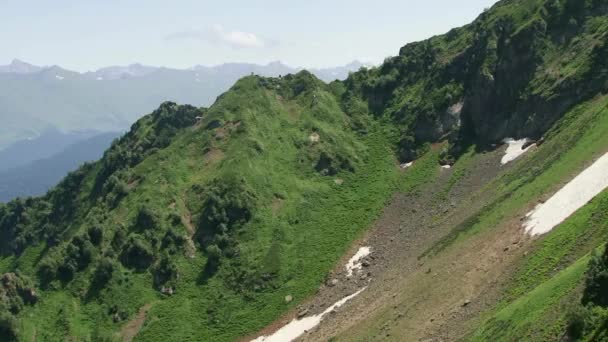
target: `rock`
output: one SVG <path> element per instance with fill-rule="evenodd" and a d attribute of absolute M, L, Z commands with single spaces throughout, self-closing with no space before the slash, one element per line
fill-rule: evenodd
<path fill-rule="evenodd" d="M 528 140 L 523 144 L 521 149 L 524 150 L 533 145 L 536 144 L 536 141 L 532 140 Z"/>
<path fill-rule="evenodd" d="M 429 274 L 432 272 L 431 268 L 428 268 L 426 272 L 424 273 Z"/>
<path fill-rule="evenodd" d="M 308 309 L 303 309 L 298 312 L 297 317 L 298 319 L 302 318 L 308 314 Z"/>
<path fill-rule="evenodd" d="M 327 282 L 327 286 L 332 287 L 336 286 L 339 282 L 338 280 L 334 278 L 334 279 L 331 280 Z"/>
<path fill-rule="evenodd" d="M 318 133 L 314 132 L 315 133 L 312 133 L 309 137 L 310 142 L 312 143 L 316 143 L 320 141 L 320 137 Z"/>
<path fill-rule="evenodd" d="M 363 260 L 365 261 L 362 261 L 361 265 L 364 267 L 368 267 L 371 266 L 370 262 L 367 260 Z"/>
<path fill-rule="evenodd" d="M 209 129 L 213 129 L 221 127 L 222 125 L 221 121 L 217 120 L 210 121 L 206 128 Z"/>
<path fill-rule="evenodd" d="M 537 147 L 542 145 L 545 141 L 545 139 L 546 138 L 542 137 L 536 142 Z"/>
<path fill-rule="evenodd" d="M 506 247 L 502 250 L 505 252 L 509 251 L 509 247 Z"/>
<path fill-rule="evenodd" d="M 360 277 L 361 280 L 365 280 L 367 277 L 367 275 L 366 274 L 362 274 Z"/>
<path fill-rule="evenodd" d="M 285 302 L 287 303 L 291 303 L 289 302 L 293 301 L 293 297 L 291 295 L 287 295 L 286 297 L 285 295 Z"/>
<path fill-rule="evenodd" d="M 170 296 L 174 294 L 174 289 L 171 287 L 164 287 L 164 285 L 161 289 L 161 293 L 165 294 L 166 295 Z"/>
<path fill-rule="evenodd" d="M 470 300 L 466 300 L 462 305 L 462 307 L 466 307 L 466 306 L 470 305 L 471 301 Z"/>

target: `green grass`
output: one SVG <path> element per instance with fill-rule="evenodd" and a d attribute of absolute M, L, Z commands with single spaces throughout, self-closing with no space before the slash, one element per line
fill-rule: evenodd
<path fill-rule="evenodd" d="M 533 251 L 520 262 L 519 266 L 505 292 L 504 297 L 492 311 L 484 314 L 489 317 L 476 331 L 473 340 L 482 340 L 491 336 L 499 340 L 530 339 L 553 340 L 564 332 L 565 324 L 566 306 L 576 303 L 580 300 L 579 293 L 575 291 L 575 287 L 583 282 L 583 274 L 586 270 L 590 252 L 605 242 L 608 237 L 608 191 L 605 191 L 559 226 L 538 241 Z"/>
<path fill-rule="evenodd" d="M 515 341 L 520 340 L 553 341 L 561 337 L 565 329 L 565 317 L 566 311 L 563 307 L 563 302 L 574 291 L 586 272 L 589 256 L 585 256 L 564 270 L 508 305 L 497 312 L 478 329 L 470 339 L 472 341 Z"/>

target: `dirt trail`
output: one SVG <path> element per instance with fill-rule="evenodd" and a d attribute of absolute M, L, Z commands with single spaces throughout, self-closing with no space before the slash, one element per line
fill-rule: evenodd
<path fill-rule="evenodd" d="M 187 257 L 191 258 L 195 257 L 196 250 L 196 246 L 193 240 L 196 230 L 192 222 L 192 217 L 191 213 L 186 205 L 184 200 L 180 198 L 179 200 L 182 208 L 183 206 L 183 211 L 181 217 L 181 222 L 187 230 L 186 243 L 185 253 Z"/>
<path fill-rule="evenodd" d="M 121 330 L 120 334 L 124 342 L 131 342 L 141 329 L 146 319 L 148 312 L 153 304 L 150 303 L 143 306 L 132 320 L 127 323 Z"/>

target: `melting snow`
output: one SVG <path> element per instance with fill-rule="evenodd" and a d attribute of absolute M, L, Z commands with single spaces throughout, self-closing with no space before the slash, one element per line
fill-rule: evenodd
<path fill-rule="evenodd" d="M 310 330 L 320 323 L 325 315 L 345 304 L 346 302 L 355 297 L 367 288 L 362 288 L 362 289 L 342 299 L 334 304 L 318 315 L 305 317 L 299 320 L 295 319 L 275 332 L 275 333 L 269 336 L 261 336 L 251 341 L 252 342 L 289 342 L 294 340 L 305 332 Z"/>
<path fill-rule="evenodd" d="M 528 141 L 526 138 L 518 140 L 515 140 L 511 138 L 504 139 L 504 143 L 508 144 L 505 154 L 501 160 L 501 164 L 504 165 L 516 159 L 523 154 L 529 150 L 532 145 L 528 146 L 525 150 L 523 147 Z"/>
<path fill-rule="evenodd" d="M 371 253 L 371 248 L 369 247 L 360 247 L 356 254 L 349 260 L 345 267 L 347 271 L 347 275 L 348 277 L 352 276 L 352 274 L 354 270 L 358 270 L 362 268 L 362 265 L 360 261 L 363 258 L 367 256 Z"/>
<path fill-rule="evenodd" d="M 601 157 L 593 164 L 582 172 L 575 178 L 562 188 L 545 203 L 537 205 L 536 208 L 526 215 L 527 219 L 524 225 L 526 232 L 532 235 L 538 235 L 546 233 L 550 231 L 587 203 L 594 197 L 608 187 L 608 153 Z"/>

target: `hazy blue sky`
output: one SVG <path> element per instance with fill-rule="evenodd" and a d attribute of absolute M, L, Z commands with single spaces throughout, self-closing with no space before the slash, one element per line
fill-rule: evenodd
<path fill-rule="evenodd" d="M 109 65 L 121 65 L 137 62 L 174 67 L 187 67 L 197 64 L 211 65 L 226 62 L 245 62 L 264 63 L 275 60 L 280 60 L 293 66 L 318 67 L 344 64 L 355 59 L 378 62 L 387 56 L 396 54 L 401 46 L 408 42 L 420 40 L 470 22 L 486 7 L 492 6 L 495 0 L 300 0 L 228 0 L 216 1 L 194 0 L 39 0 L 0 0 L 0 64 L 6 64 L 15 58 L 41 65 L 57 64 L 68 68 L 83 71 Z"/>

